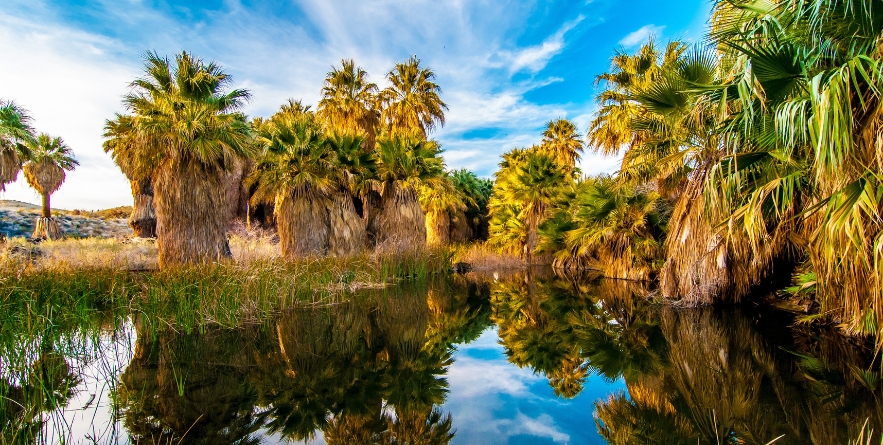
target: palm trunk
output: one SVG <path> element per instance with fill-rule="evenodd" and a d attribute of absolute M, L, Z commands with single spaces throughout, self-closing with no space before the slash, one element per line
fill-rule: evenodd
<path fill-rule="evenodd" d="M 441 210 L 443 211 L 429 213 L 426 217 L 427 243 L 431 245 L 445 245 L 450 244 L 451 240 L 451 229 L 450 231 L 451 221 L 450 216 L 447 210 Z"/>
<path fill-rule="evenodd" d="M 356 211 L 352 196 L 347 190 L 339 190 L 332 198 L 328 204 L 328 213 L 330 221 L 329 250 L 332 255 L 343 256 L 355 254 L 366 247 L 366 231 L 364 222 L 359 217 Z"/>
<path fill-rule="evenodd" d="M 56 240 L 62 238 L 62 233 L 55 219 L 50 217 L 48 218 L 42 216 L 37 218 L 35 229 L 31 237 L 34 240 Z"/>
<path fill-rule="evenodd" d="M 384 186 L 380 213 L 377 217 L 377 246 L 385 249 L 400 250 L 408 250 L 425 247 L 426 243 L 426 236 L 425 217 L 419 203 L 416 191 L 412 186 L 403 187 L 399 181 L 387 181 Z"/>
<path fill-rule="evenodd" d="M 50 193 L 42 193 L 42 218 L 51 218 L 50 197 Z"/>
<path fill-rule="evenodd" d="M 205 172 L 201 166 L 173 161 L 168 164 L 161 166 L 154 180 L 155 194 L 154 199 L 157 221 L 156 231 L 160 267 L 175 265 L 210 262 L 229 257 L 229 246 L 226 237 L 231 212 L 228 207 L 222 185 L 222 172 Z"/>
<path fill-rule="evenodd" d="M 128 221 L 129 226 L 132 228 L 134 236 L 141 238 L 156 238 L 156 216 L 154 208 L 154 193 L 152 180 L 149 178 L 141 181 L 131 181 L 133 196 L 133 210 Z"/>
<path fill-rule="evenodd" d="M 291 259 L 308 256 L 324 255 L 328 253 L 329 245 L 330 222 L 327 207 L 327 198 L 323 198 L 313 191 L 307 191 L 297 194 L 291 193 L 277 197 L 275 213 L 277 218 L 277 224 L 282 252 L 286 258 Z"/>

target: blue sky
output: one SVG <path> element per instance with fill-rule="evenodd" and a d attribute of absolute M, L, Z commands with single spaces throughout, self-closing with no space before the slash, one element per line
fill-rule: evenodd
<path fill-rule="evenodd" d="M 447 125 L 432 135 L 442 143 L 448 168 L 469 168 L 484 176 L 491 176 L 505 150 L 538 142 L 545 122 L 560 117 L 572 118 L 584 133 L 594 110 L 595 76 L 607 69 L 615 49 L 633 49 L 652 34 L 662 41 L 678 38 L 699 42 L 704 35 L 711 5 L 708 0 L 576 0 L 570 1 L 442 0 L 294 0 L 273 2 L 220 0 L 170 2 L 143 0 L 60 1 L 4 0 L 0 13 L 0 98 L 14 100 L 32 113 L 38 130 L 65 138 L 82 163 L 52 199 L 55 207 L 93 209 L 132 203 L 127 181 L 101 149 L 103 122 L 121 110 L 120 100 L 130 81 L 140 75 L 143 53 L 149 49 L 170 57 L 183 49 L 218 63 L 233 77 L 234 85 L 252 90 L 253 98 L 244 111 L 251 116 L 268 116 L 290 97 L 316 104 L 325 74 L 343 58 L 354 58 L 382 88 L 393 64 L 416 54 L 424 64 L 434 70 L 448 106 Z M 0 198 L 39 202 L 39 197 L 19 179 Z M 585 172 L 615 171 L 617 160 L 586 156 L 582 165 Z"/>

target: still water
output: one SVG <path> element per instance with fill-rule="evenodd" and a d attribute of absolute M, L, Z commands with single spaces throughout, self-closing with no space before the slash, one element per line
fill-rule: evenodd
<path fill-rule="evenodd" d="M 843 339 L 833 328 L 796 325 L 788 314 L 742 308 L 676 309 L 647 303 L 641 286 L 623 281 L 564 279 L 544 272 L 494 278 L 456 277 L 438 282 L 401 285 L 290 309 L 271 321 L 229 329 L 210 325 L 189 330 L 138 314 L 61 320 L 37 338 L 21 338 L 3 343 L 0 358 L 0 443 L 273 444 L 277 443 L 344 444 L 501 444 L 708 443 L 845 444 L 859 437 L 863 429 L 883 430 L 879 367 L 867 342 Z"/>

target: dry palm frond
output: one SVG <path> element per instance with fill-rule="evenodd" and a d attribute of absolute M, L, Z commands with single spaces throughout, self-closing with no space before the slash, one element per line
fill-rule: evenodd
<path fill-rule="evenodd" d="M 17 152 L 11 149 L 7 149 L 3 147 L 2 142 L 0 142 L 0 192 L 5 191 L 5 185 L 16 181 L 21 170 L 21 162 Z"/>
<path fill-rule="evenodd" d="M 200 172 L 189 165 L 172 165 L 158 170 L 154 178 L 154 203 L 157 222 L 156 231 L 158 240 L 160 268 L 170 265 L 216 261 L 229 256 L 229 248 L 226 237 L 230 214 L 220 175 L 213 173 Z"/>
<path fill-rule="evenodd" d="M 51 161 L 48 160 L 37 163 L 31 162 L 24 165 L 23 170 L 28 184 L 41 194 L 51 194 L 58 190 L 66 177 L 64 170 L 59 166 Z"/>
<path fill-rule="evenodd" d="M 355 254 L 366 248 L 367 239 L 365 225 L 363 221 L 356 212 L 352 196 L 347 190 L 335 192 L 327 203 L 330 233 L 329 238 L 329 254 L 343 256 Z"/>
<path fill-rule="evenodd" d="M 384 186 L 384 190 L 381 200 L 381 208 L 375 222 L 377 227 L 376 238 L 376 244 L 379 249 L 400 250 L 408 250 L 424 246 L 426 242 L 426 234 L 425 217 L 419 203 L 417 193 L 413 186 L 404 185 L 397 181 L 387 181 Z"/>

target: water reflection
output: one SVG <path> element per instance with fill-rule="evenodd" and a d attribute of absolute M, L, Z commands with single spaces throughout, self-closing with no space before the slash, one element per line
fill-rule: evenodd
<path fill-rule="evenodd" d="M 138 341 L 134 358 L 121 378 L 120 394 L 125 425 L 134 438 L 148 443 L 210 443 L 247 444 L 260 442 L 256 434 L 260 429 L 287 440 L 304 441 L 321 434 L 328 443 L 408 443 L 447 444 L 453 436 L 452 417 L 439 408 L 447 394 L 446 367 L 450 365 L 453 346 L 489 325 L 486 308 L 466 284 L 453 288 L 451 283 L 440 283 L 431 289 L 410 285 L 393 287 L 335 303 L 318 303 L 288 311 L 270 326 L 256 326 L 233 330 L 214 329 L 186 334 L 148 324 L 142 317 L 135 321 Z"/>
<path fill-rule="evenodd" d="M 518 441 L 512 436 L 476 433 L 477 419 L 514 428 L 525 441 L 604 441 L 614 444 L 651 443 L 776 443 L 846 443 L 858 437 L 865 422 L 876 432 L 883 431 L 883 409 L 880 405 L 880 367 L 868 342 L 841 337 L 834 328 L 795 326 L 787 315 L 743 308 L 679 309 L 647 303 L 647 289 L 631 282 L 560 277 L 543 270 L 498 277 L 458 276 L 439 282 L 395 286 L 332 302 L 320 302 L 289 310 L 268 324 L 226 329 L 210 326 L 188 332 L 145 316 L 97 311 L 75 323 L 63 320 L 0 335 L 0 443 L 89 443 L 89 436 L 74 434 L 69 410 L 93 403 L 82 388 L 88 363 L 117 359 L 120 354 L 95 345 L 114 345 L 130 352 L 118 367 L 126 370 L 105 375 L 110 387 L 92 398 L 111 401 L 102 407 L 110 412 L 93 417 L 120 437 L 102 437 L 101 443 L 255 444 L 277 441 L 316 441 L 332 444 L 454 443 Z M 479 394 L 469 388 L 506 377 L 491 373 L 491 368 L 549 384 L 545 393 L 523 382 L 517 391 L 500 384 Z M 462 346 L 479 338 L 500 344 L 483 350 Z M 119 338 L 127 328 L 137 339 L 132 349 Z M 491 403 L 517 404 L 515 415 Z M 519 399 L 537 401 L 524 414 Z M 446 380 L 456 375 L 458 392 Z"/>

